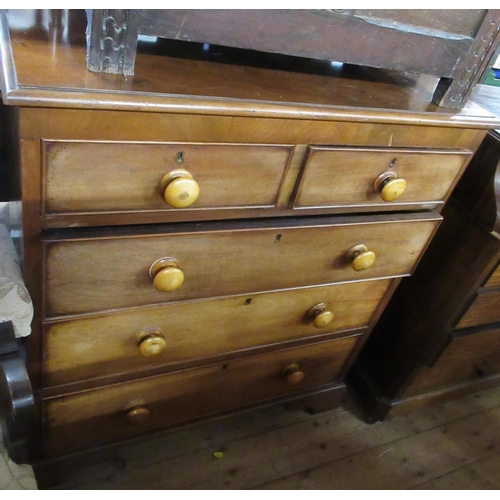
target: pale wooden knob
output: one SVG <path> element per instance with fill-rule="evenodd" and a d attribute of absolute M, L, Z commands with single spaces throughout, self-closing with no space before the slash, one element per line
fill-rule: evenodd
<path fill-rule="evenodd" d="M 190 206 L 197 200 L 200 193 L 200 189 L 198 184 L 193 178 L 191 173 L 184 169 L 175 169 L 166 174 L 161 181 L 161 188 L 163 192 L 165 201 L 174 208 L 184 208 Z"/>
<path fill-rule="evenodd" d="M 135 400 L 125 407 L 126 414 L 126 418 L 127 422 L 131 424 L 136 425 L 140 424 L 148 420 L 150 416 L 150 412 L 145 405 L 145 400 Z"/>
<path fill-rule="evenodd" d="M 313 306 L 307 313 L 309 317 L 313 319 L 313 325 L 317 328 L 321 328 L 326 326 L 331 323 L 334 318 L 334 313 L 327 308 L 326 304 L 320 303 Z"/>
<path fill-rule="evenodd" d="M 347 255 L 347 259 L 351 262 L 351 266 L 353 270 L 358 271 L 362 271 L 367 269 L 372 266 L 376 258 L 376 256 L 374 252 L 368 249 L 366 245 L 360 244 L 355 246 L 348 250 Z"/>
<path fill-rule="evenodd" d="M 150 268 L 149 273 L 153 280 L 153 285 L 158 291 L 165 292 L 173 291 L 179 288 L 184 282 L 184 274 L 181 269 L 180 269 L 176 260 L 170 257 L 166 257 L 156 260 Z"/>
<path fill-rule="evenodd" d="M 378 176 L 374 183 L 374 190 L 380 193 L 383 201 L 389 202 L 393 201 L 397 199 L 405 192 L 406 186 L 406 180 L 398 177 L 396 173 L 391 171 L 388 171 L 383 173 Z"/>
<path fill-rule="evenodd" d="M 166 342 L 162 332 L 159 328 L 153 327 L 148 327 L 140 331 L 137 336 L 137 343 L 139 352 L 142 356 L 149 357 L 154 356 L 160 354 L 164 350 L 166 346 Z"/>
<path fill-rule="evenodd" d="M 298 364 L 294 363 L 288 366 L 282 371 L 282 375 L 286 378 L 288 385 L 296 385 L 300 383 L 304 378 L 304 374 L 299 368 Z"/>

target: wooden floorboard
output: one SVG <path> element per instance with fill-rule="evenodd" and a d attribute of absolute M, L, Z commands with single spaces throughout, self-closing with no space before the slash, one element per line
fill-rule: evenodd
<path fill-rule="evenodd" d="M 500 489 L 500 450 L 495 455 L 484 458 L 468 465 L 457 469 L 449 473 L 424 483 L 418 485 L 416 489 L 438 490 L 496 490 Z"/>
<path fill-rule="evenodd" d="M 287 412 L 280 407 L 267 408 L 136 443 L 119 446 L 108 456 L 90 461 L 67 461 L 64 467 L 57 470 L 44 469 L 44 475 L 51 475 L 53 489 L 155 489 L 176 490 L 199 489 L 426 489 L 496 489 L 500 485 L 497 472 L 500 466 L 500 387 L 370 425 L 359 417 L 356 405 L 348 409 L 339 409 L 314 416 L 301 412 Z M 222 458 L 215 457 L 214 452 L 222 452 Z"/>

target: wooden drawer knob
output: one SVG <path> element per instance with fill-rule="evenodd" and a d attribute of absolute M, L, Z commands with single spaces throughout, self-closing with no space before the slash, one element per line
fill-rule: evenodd
<path fill-rule="evenodd" d="M 150 413 L 145 404 L 145 400 L 135 400 L 130 403 L 125 409 L 126 413 L 126 419 L 128 423 L 135 425 L 141 424 L 149 419 Z"/>
<path fill-rule="evenodd" d="M 308 317 L 313 319 L 313 325 L 317 328 L 321 328 L 326 326 L 331 323 L 334 318 L 334 313 L 328 309 L 326 303 L 318 303 L 312 307 L 307 313 Z"/>
<path fill-rule="evenodd" d="M 186 170 L 182 169 L 175 169 L 166 174 L 161 181 L 161 188 L 166 202 L 174 208 L 184 208 L 193 204 L 198 198 L 200 191 L 199 185 L 193 178 L 192 174 Z"/>
<path fill-rule="evenodd" d="M 362 244 L 358 244 L 348 250 L 347 254 L 347 258 L 351 263 L 351 267 L 356 271 L 362 271 L 367 269 L 372 266 L 376 258 L 376 256 L 374 252 L 368 249 L 366 245 Z"/>
<path fill-rule="evenodd" d="M 288 366 L 282 371 L 282 375 L 286 378 L 288 385 L 296 385 L 300 383 L 304 378 L 304 374 L 299 368 L 298 364 L 294 363 Z"/>
<path fill-rule="evenodd" d="M 380 193 L 383 201 L 389 202 L 393 201 L 397 199 L 405 192 L 406 186 L 406 180 L 398 177 L 396 173 L 391 171 L 382 173 L 378 176 L 374 183 L 374 190 Z"/>
<path fill-rule="evenodd" d="M 184 278 L 184 274 L 178 265 L 178 263 L 175 259 L 168 257 L 164 257 L 154 262 L 150 268 L 149 273 L 153 281 L 154 287 L 159 291 L 164 292 L 168 292 L 176 290 L 183 284 Z"/>
<path fill-rule="evenodd" d="M 153 327 L 149 327 L 140 331 L 137 336 L 137 343 L 139 352 L 142 356 L 149 357 L 154 356 L 160 354 L 164 350 L 166 346 L 166 342 L 163 334 L 159 328 Z"/>

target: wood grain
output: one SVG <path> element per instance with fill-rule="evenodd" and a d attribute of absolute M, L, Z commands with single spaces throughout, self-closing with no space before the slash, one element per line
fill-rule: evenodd
<path fill-rule="evenodd" d="M 19 143 L 25 229 L 26 281 L 35 300 L 36 315 L 27 353 L 40 415 L 38 422 L 47 432 L 46 450 L 56 453 L 131 436 L 143 437 L 141 428 L 130 431 L 121 417 L 131 400 L 142 399 L 136 388 L 146 391 L 146 411 L 151 413 L 144 433 L 222 416 L 257 405 L 294 400 L 296 408 L 327 393 L 337 402 L 345 387 L 342 380 L 401 277 L 412 273 L 441 219 L 427 201 L 392 214 L 383 206 L 301 209 L 300 216 L 288 204 L 308 146 L 324 147 L 445 150 L 474 152 L 489 129 L 500 125 L 496 116 L 471 101 L 459 112 L 430 105 L 437 79 L 334 66 L 309 60 L 303 64 L 274 57 L 264 60 L 206 59 L 185 47 L 170 54 L 142 45 L 133 79 L 89 73 L 85 67 L 85 13 L 81 11 L 9 11 L 11 41 L 3 15 L 0 20 L 0 48 L 4 103 L 16 107 L 13 131 Z M 175 211 L 159 205 L 162 194 L 148 184 L 151 171 L 157 186 L 165 171 L 156 170 L 156 160 L 171 162 L 179 151 L 167 148 L 174 144 L 190 145 L 184 160 L 211 158 L 195 176 L 214 196 L 204 201 L 203 185 L 199 208 Z M 167 347 L 154 366 L 127 361 L 131 326 L 143 329 L 146 318 L 161 322 L 168 340 L 167 320 L 176 323 L 173 357 Z M 314 294 L 347 286 L 359 291 L 341 298 L 343 306 L 327 333 L 312 331 L 289 314 L 299 304 L 305 311 L 325 298 Z M 147 270 L 161 257 L 176 257 L 187 280 L 171 295 L 155 291 Z M 377 254 L 374 266 L 360 274 L 353 271 L 344 257 L 346 250 L 362 242 Z M 283 378 L 267 380 L 295 362 L 305 379 L 291 389 Z M 269 302 L 286 290 L 287 300 Z M 196 334 L 187 342 L 185 324 Z M 364 300 L 353 300 L 366 285 Z M 42 448 L 35 442 L 33 450 L 38 459 Z M 360 214 L 375 209 L 377 216 Z M 221 180 L 226 192 L 218 195 Z M 246 311 L 235 317 L 234 309 Z"/>
<path fill-rule="evenodd" d="M 377 216 L 360 219 L 301 220 L 297 228 L 270 222 L 265 229 L 256 222 L 250 227 L 234 224 L 233 229 L 207 230 L 182 232 L 176 233 L 169 227 L 164 234 L 143 235 L 107 237 L 103 232 L 99 237 L 45 242 L 46 317 L 73 314 L 199 298 L 221 296 L 373 278 L 410 274 L 441 219 L 434 214 L 412 215 L 401 215 L 396 218 Z M 156 291 L 147 270 L 155 261 L 164 257 L 172 257 L 177 260 L 185 278 L 181 288 L 168 293 Z M 353 270 L 345 255 L 350 248 L 362 242 L 378 255 L 375 264 L 361 273 Z"/>
<path fill-rule="evenodd" d="M 401 488 L 422 487 L 435 481 L 453 487 L 447 476 L 458 476 L 459 489 L 477 489 L 497 484 L 498 428 L 494 423 L 500 402 L 500 390 L 496 388 L 400 416 L 372 425 L 366 424 L 357 417 L 358 407 L 353 403 L 349 410 L 342 408 L 319 415 L 284 411 L 278 407 L 271 407 L 196 426 L 192 428 L 148 439 L 39 464 L 36 469 L 39 484 L 58 489 L 88 490 L 155 489 L 266 489 L 267 484 L 279 481 L 281 488 L 302 488 L 329 489 L 338 478 L 337 467 L 342 469 L 342 481 L 351 489 L 371 490 L 385 485 L 390 491 L 396 484 Z M 410 446 L 414 452 L 431 446 L 436 455 L 425 453 L 408 453 L 404 462 L 399 454 L 399 450 L 408 450 Z M 314 476 L 316 468 L 328 468 L 332 473 Z M 391 467 L 397 468 L 397 483 L 390 481 Z M 482 471 L 470 476 L 465 473 L 479 464 Z M 439 461 L 439 470 L 428 466 L 429 460 Z M 214 451 L 223 451 L 223 459 L 213 458 Z M 370 471 L 375 467 L 382 477 Z M 314 484 L 307 481 L 312 473 Z M 468 459 L 469 449 L 474 456 Z"/>
<path fill-rule="evenodd" d="M 469 120 L 460 121 L 461 114 L 431 105 L 432 95 L 438 81 L 435 77 L 422 76 L 415 79 L 394 72 L 379 74 L 362 69 L 354 70 L 347 68 L 338 74 L 328 61 L 322 65 L 312 60 L 305 69 L 292 60 L 276 70 L 276 60 L 265 61 L 263 66 L 228 60 L 234 64 L 225 64 L 217 60 L 203 60 L 203 53 L 182 58 L 178 53 L 157 53 L 147 49 L 136 57 L 135 76 L 126 79 L 118 75 L 106 75 L 91 73 L 86 69 L 85 12 L 70 9 L 66 23 L 56 20 L 48 26 L 36 17 L 27 23 L 19 11 L 10 13 L 10 29 L 16 73 L 12 79 L 18 84 L 7 93 L 6 98 L 11 105 L 107 109 L 128 109 L 190 113 L 195 106 L 198 112 L 233 116 L 237 114 L 277 116 L 313 117 L 328 116 L 339 112 L 335 108 L 348 105 L 351 109 L 342 109 L 340 113 L 349 118 L 359 115 L 353 108 L 389 110 L 393 113 L 372 111 L 373 119 L 395 123 L 402 120 L 418 123 L 430 118 L 429 111 L 434 112 L 433 122 L 469 126 Z M 474 113 L 483 127 L 494 128 L 498 123 L 491 114 L 472 105 L 466 109 L 465 114 Z M 70 24 L 71 37 L 62 36 Z M 279 108 L 269 106 L 269 102 L 279 103 Z M 366 92 L 367 83 L 371 90 Z M 142 96 L 139 100 L 133 94 Z"/>
<path fill-rule="evenodd" d="M 176 10 L 167 12 L 153 9 L 142 11 L 139 32 L 147 35 L 269 52 L 369 66 L 433 74 L 437 76 L 451 76 L 462 52 L 469 50 L 475 33 L 485 16 L 485 12 L 476 10 L 461 11 L 435 10 L 430 12 L 407 10 L 400 12 L 388 10 L 362 10 L 307 9 L 293 10 L 274 9 L 270 11 L 262 10 L 243 10 L 239 12 L 215 9 L 201 10 Z M 431 36 L 433 30 L 444 32 L 437 38 Z M 411 25 L 414 29 L 404 29 Z"/>
<path fill-rule="evenodd" d="M 494 291 L 488 291 L 480 292 L 471 305 L 460 320 L 456 326 L 457 329 L 466 328 L 479 325 L 483 325 L 500 321 L 500 291 L 492 290 Z"/>
<path fill-rule="evenodd" d="M 126 383 L 45 401 L 43 405 L 47 426 L 45 450 L 49 455 L 70 448 L 88 445 L 149 430 L 216 414 L 268 399 L 291 394 L 301 390 L 334 382 L 358 339 L 354 336 L 323 343 L 317 343 L 304 347 L 279 351 L 229 362 Z M 151 416 L 141 427 L 132 427 L 127 423 L 124 410 L 130 401 L 143 398 Z M 305 375 L 302 383 L 290 386 L 282 374 L 282 370 L 291 363 L 297 363 Z"/>
<path fill-rule="evenodd" d="M 498 490 L 500 486 L 498 471 L 500 467 L 500 453 L 493 456 L 487 456 L 475 462 L 459 468 L 439 477 L 425 482 L 414 489 L 422 490 Z"/>
<path fill-rule="evenodd" d="M 474 150 L 479 146 L 487 131 L 474 126 L 474 118 L 468 117 L 467 126 L 458 127 L 455 123 L 446 125 L 432 122 L 434 115 L 430 114 L 416 123 L 402 119 L 393 123 L 385 123 L 369 117 L 369 112 L 364 110 L 354 117 L 344 117 L 341 111 L 322 119 L 301 114 L 297 117 L 263 116 L 226 116 L 215 111 L 208 116 L 199 113 L 196 108 L 187 114 L 115 110 L 39 108 L 20 107 L 20 128 L 22 136 L 27 139 L 65 140 L 72 141 L 76 139 L 95 141 L 107 140 L 120 141 L 200 142 L 275 144 L 314 144 L 360 146 L 440 148 L 467 149 Z"/>
<path fill-rule="evenodd" d="M 493 288 L 499 288 L 500 286 L 500 265 L 499 267 L 498 265 L 492 274 L 484 285 L 485 290 L 486 289 Z"/>
<path fill-rule="evenodd" d="M 44 146 L 45 167 L 44 174 L 45 212 L 95 212 L 152 210 L 163 211 L 175 211 L 164 200 L 160 187 L 160 179 L 168 172 L 182 167 L 190 172 L 200 187 L 200 195 L 194 205 L 179 210 L 195 212 L 192 217 L 196 219 L 196 210 L 226 207 L 271 207 L 275 205 L 293 146 L 177 143 L 173 144 L 127 143 L 46 142 Z M 182 163 L 178 163 L 176 156 L 182 152 Z"/>
<path fill-rule="evenodd" d="M 367 326 L 386 291 L 391 280 L 377 280 L 314 288 L 251 295 L 234 298 L 166 305 L 62 322 L 45 324 L 45 348 L 44 387 L 114 374 L 125 373 L 134 373 L 160 366 L 172 366 L 183 361 L 208 359 L 214 355 L 263 346 L 294 339 L 307 338 L 315 339 L 317 335 Z M 158 327 L 165 335 L 166 349 L 157 356 L 145 358 L 139 354 L 136 339 L 138 332 L 151 325 Z M 321 329 L 317 328 L 307 313 L 311 307 L 320 302 L 325 302 L 335 315 L 331 323 Z"/>
<path fill-rule="evenodd" d="M 449 345 L 433 365 L 421 367 L 405 392 L 405 397 L 466 382 L 473 382 L 481 378 L 498 374 L 500 370 L 500 328 L 485 328 L 464 336 L 456 331 Z"/>
<path fill-rule="evenodd" d="M 358 148 L 360 149 L 317 147 L 313 146 L 309 148 L 294 203 L 294 208 L 311 207 L 335 207 L 339 206 L 362 207 L 369 205 L 383 205 L 388 203 L 382 200 L 380 192 L 375 192 L 374 183 L 378 176 L 388 170 L 393 171 L 398 177 L 406 180 L 407 187 L 403 195 L 395 201 L 390 203 L 394 210 L 410 204 L 444 202 L 470 157 L 470 153 L 457 151 L 402 150 L 397 148 L 385 149 Z"/>
<path fill-rule="evenodd" d="M 357 489 L 361 483 L 370 485 L 370 489 L 410 489 L 424 482 L 434 479 L 475 461 L 496 455 L 496 449 L 500 443 L 498 434 L 490 429 L 500 414 L 499 408 L 494 408 L 465 421 L 458 420 L 447 425 L 426 431 L 421 437 L 417 434 L 400 440 L 374 447 L 353 457 L 348 457 L 308 470 L 307 474 L 299 473 L 262 485 L 262 489 Z M 449 443 L 460 443 L 455 447 Z"/>

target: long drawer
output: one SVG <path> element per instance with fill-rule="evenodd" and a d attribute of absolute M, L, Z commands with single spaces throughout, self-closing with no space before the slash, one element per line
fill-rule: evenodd
<path fill-rule="evenodd" d="M 421 368 L 405 393 L 405 396 L 417 395 L 423 392 L 446 387 L 452 385 L 476 381 L 480 378 L 500 374 L 500 330 L 497 323 L 494 328 L 472 329 L 468 331 L 458 331 L 452 332 L 453 338 L 451 342 L 433 366 Z"/>
<path fill-rule="evenodd" d="M 274 207 L 294 147 L 289 145 L 208 144 L 182 143 L 136 143 L 58 142 L 44 142 L 43 213 L 98 213 L 142 211 L 207 210 L 226 208 Z M 161 182 L 166 173 L 188 171 L 198 185 L 199 195 L 197 199 L 180 208 L 168 204 L 164 194 L 169 185 Z"/>
<path fill-rule="evenodd" d="M 437 205 L 443 203 L 471 155 L 471 151 L 386 148 L 360 148 L 317 146 L 310 146 L 304 163 L 293 204 L 294 208 L 361 207 L 390 205 L 392 209 L 419 204 Z M 391 179 L 394 186 L 386 185 Z"/>
<path fill-rule="evenodd" d="M 174 301 L 240 294 L 410 274 L 442 218 L 435 213 L 394 215 L 393 216 L 331 217 L 294 220 L 214 223 L 210 225 L 189 225 L 136 228 L 126 235 L 125 228 L 118 233 L 95 230 L 85 235 L 75 230 L 74 238 L 62 231 L 44 240 L 45 317 L 52 317 Z M 164 264 L 168 268 L 178 266 L 173 275 L 179 278 L 167 291 L 159 291 L 155 272 Z M 354 270 L 359 263 L 364 270 Z M 371 258 L 364 262 L 365 255 Z"/>
<path fill-rule="evenodd" d="M 284 350 L 203 367 L 101 388 L 47 400 L 42 402 L 45 426 L 45 451 L 50 454 L 81 446 L 87 446 L 121 437 L 129 436 L 149 430 L 218 414 L 250 404 L 285 396 L 304 389 L 322 386 L 336 381 L 358 340 L 357 335 L 327 342 L 317 343 L 304 347 Z"/>
<path fill-rule="evenodd" d="M 136 374 L 140 371 L 247 349 L 300 338 L 313 338 L 324 333 L 343 331 L 367 326 L 392 280 L 375 280 L 343 284 L 212 300 L 170 304 L 57 322 L 46 323 L 44 327 L 44 387 L 118 374 Z"/>
<path fill-rule="evenodd" d="M 500 290 L 492 289 L 494 290 L 486 290 L 479 292 L 477 296 L 472 304 L 456 326 L 457 329 L 466 328 L 474 326 L 484 325 L 500 321 Z"/>

